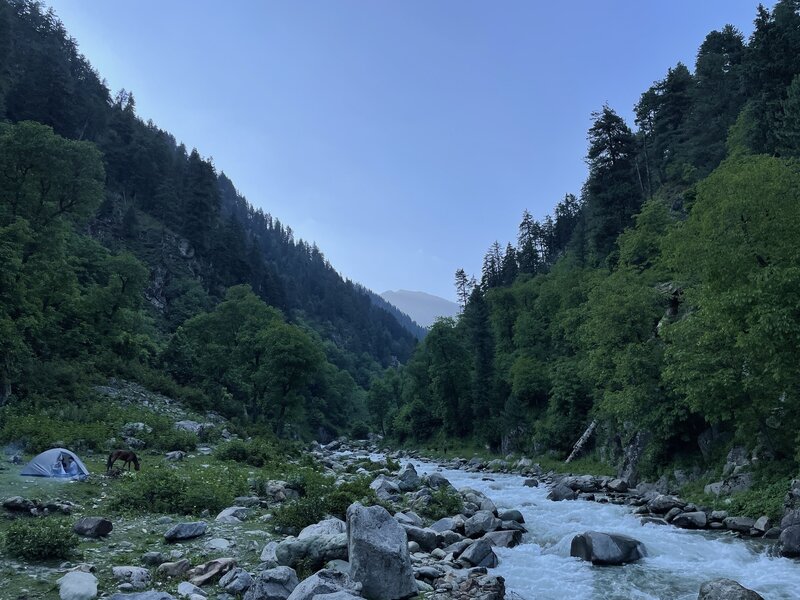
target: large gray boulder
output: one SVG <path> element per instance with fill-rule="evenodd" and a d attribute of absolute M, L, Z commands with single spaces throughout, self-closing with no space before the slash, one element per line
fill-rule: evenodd
<path fill-rule="evenodd" d="M 346 533 L 346 526 L 345 522 L 337 518 L 330 518 L 308 526 L 301 530 L 297 537 L 303 539 L 311 536 L 328 535 L 333 535 Z"/>
<path fill-rule="evenodd" d="M 225 574 L 219 581 L 218 585 L 227 592 L 235 594 L 241 594 L 247 591 L 252 585 L 254 581 L 253 577 L 241 567 L 237 567 Z"/>
<path fill-rule="evenodd" d="M 591 562 L 595 565 L 620 565 L 637 561 L 647 555 L 645 547 L 641 542 L 627 536 L 592 531 L 588 531 L 574 537 L 571 543 L 570 555 Z"/>
<path fill-rule="evenodd" d="M 463 551 L 459 557 L 460 561 L 471 567 L 484 567 L 491 568 L 496 567 L 498 563 L 498 559 L 492 549 L 492 545 L 486 540 L 482 539 L 474 542 Z"/>
<path fill-rule="evenodd" d="M 796 525 L 800 525 L 800 509 L 795 509 L 787 512 L 781 520 L 780 525 L 780 529 L 785 529 L 791 526 Z"/>
<path fill-rule="evenodd" d="M 203 521 L 194 522 L 180 523 L 175 525 L 164 534 L 164 537 L 167 542 L 175 542 L 195 538 L 204 535 L 207 529 L 207 524 Z"/>
<path fill-rule="evenodd" d="M 299 582 L 298 578 L 295 572 L 292 568 L 285 566 L 280 566 L 275 568 L 262 571 L 252 583 L 247 590 L 243 600 L 286 600 L 298 586 Z"/>
<path fill-rule="evenodd" d="M 676 497 L 671 495 L 659 494 L 652 499 L 647 505 L 650 512 L 657 514 L 665 514 L 674 508 L 684 509 L 686 503 Z"/>
<path fill-rule="evenodd" d="M 370 488 L 375 491 L 377 497 L 383 501 L 391 501 L 400 495 L 401 491 L 397 483 L 384 477 L 378 477 L 370 483 Z"/>
<path fill-rule="evenodd" d="M 707 523 L 707 516 L 705 512 L 699 511 L 693 511 L 679 514 L 670 521 L 674 526 L 685 529 L 700 529 L 706 527 Z"/>
<path fill-rule="evenodd" d="M 562 483 L 558 483 L 552 487 L 546 499 L 553 501 L 574 500 L 578 498 L 578 493 L 568 486 Z"/>
<path fill-rule="evenodd" d="M 350 593 L 357 596 L 361 589 L 361 585 L 351 579 L 347 574 L 340 571 L 326 569 L 319 571 L 299 584 L 288 597 L 288 600 L 316 600 L 328 594 L 336 594 L 341 592 Z M 245 600 L 251 600 L 246 597 Z"/>
<path fill-rule="evenodd" d="M 792 525 L 783 530 L 779 537 L 779 542 L 780 554 L 785 557 L 795 558 L 800 556 L 800 525 Z"/>
<path fill-rule="evenodd" d="M 755 524 L 755 520 L 748 517 L 728 517 L 723 520 L 724 528 L 742 533 L 748 534 Z"/>
<path fill-rule="evenodd" d="M 177 600 L 174 596 L 166 592 L 162 591 L 151 590 L 149 591 L 134 593 L 116 593 L 109 597 L 108 600 Z"/>
<path fill-rule="evenodd" d="M 523 532 L 518 530 L 504 530 L 502 531 L 495 531 L 487 533 L 481 539 L 488 541 L 492 546 L 512 548 L 520 544 L 522 540 Z"/>
<path fill-rule="evenodd" d="M 401 525 L 405 531 L 409 541 L 417 543 L 424 552 L 429 552 L 437 547 L 437 532 L 427 528 L 423 528 L 405 525 Z"/>
<path fill-rule="evenodd" d="M 438 473 L 433 473 L 429 474 L 427 480 L 427 484 L 430 488 L 434 489 L 438 489 L 443 487 L 448 488 L 454 489 L 451 483 L 445 477 Z"/>
<path fill-rule="evenodd" d="M 216 516 L 215 521 L 226 523 L 238 523 L 247 519 L 250 511 L 247 507 L 239 506 L 233 506 L 225 509 Z"/>
<path fill-rule="evenodd" d="M 728 579 L 718 579 L 704 582 L 699 590 L 698 600 L 763 600 L 762 596 L 755 592 L 742 586 L 736 581 Z"/>
<path fill-rule="evenodd" d="M 440 533 L 446 531 L 456 531 L 458 528 L 458 523 L 455 518 L 449 517 L 445 517 L 431 524 L 429 528 L 436 532 Z"/>
<path fill-rule="evenodd" d="M 73 529 L 74 533 L 81 536 L 94 538 L 98 538 L 106 536 L 113 530 L 113 525 L 111 521 L 107 519 L 99 517 L 83 517 L 74 524 Z"/>
<path fill-rule="evenodd" d="M 274 550 L 277 564 L 286 566 L 295 567 L 302 561 L 307 563 L 313 568 L 318 568 L 332 560 L 348 560 L 348 537 L 346 533 L 331 535 L 311 535 L 301 539 L 290 537 L 278 543 Z"/>
<path fill-rule="evenodd" d="M 356 502 L 347 509 L 349 563 L 351 577 L 362 584 L 365 597 L 375 600 L 397 600 L 417 594 L 417 587 L 408 549 L 407 535 L 401 525 L 381 506 L 365 507 Z"/>
<path fill-rule="evenodd" d="M 417 490 L 422 485 L 422 481 L 415 468 L 411 463 L 408 463 L 401 471 L 398 476 L 398 486 L 401 491 L 406 492 Z"/>
<path fill-rule="evenodd" d="M 495 517 L 493 513 L 488 511 L 478 511 L 477 513 L 465 521 L 465 536 L 473 538 L 478 538 L 491 531 L 497 530 L 501 526 L 501 521 Z"/>
<path fill-rule="evenodd" d="M 92 600 L 98 596 L 97 579 L 93 574 L 80 571 L 73 571 L 68 573 L 56 581 L 59 587 L 59 595 L 61 600 Z"/>
<path fill-rule="evenodd" d="M 112 568 L 112 574 L 115 579 L 131 585 L 135 588 L 143 589 L 149 585 L 151 581 L 151 575 L 149 570 L 142 567 L 132 566 L 118 566 Z"/>

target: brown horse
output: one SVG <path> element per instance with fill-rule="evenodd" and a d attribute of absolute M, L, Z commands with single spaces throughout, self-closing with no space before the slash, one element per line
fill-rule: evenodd
<path fill-rule="evenodd" d="M 135 453 L 129 450 L 115 450 L 109 455 L 107 463 L 107 473 L 111 472 L 113 464 L 118 460 L 124 460 L 123 469 L 127 467 L 129 471 L 132 463 L 136 471 L 140 470 L 139 460 Z"/>

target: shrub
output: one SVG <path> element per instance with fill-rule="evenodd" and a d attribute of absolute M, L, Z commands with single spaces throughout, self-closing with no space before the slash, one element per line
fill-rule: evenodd
<path fill-rule="evenodd" d="M 431 500 L 428 505 L 421 510 L 422 515 L 432 520 L 436 520 L 457 514 L 463 512 L 463 502 L 459 493 L 447 487 L 442 487 L 432 492 Z"/>
<path fill-rule="evenodd" d="M 64 519 L 48 518 L 17 520 L 10 525 L 4 537 L 4 547 L 8 554 L 27 560 L 41 560 L 61 558 L 67 558 L 77 546 L 80 540 L 73 533 L 71 524 Z"/>
<path fill-rule="evenodd" d="M 370 431 L 368 426 L 364 421 L 360 421 L 355 423 L 351 430 L 351 434 L 353 438 L 357 440 L 361 440 L 366 439 L 369 435 Z"/>
<path fill-rule="evenodd" d="M 214 454 L 221 460 L 224 460 L 247 464 L 256 467 L 263 467 L 280 460 L 280 454 L 273 445 L 262 439 L 256 439 L 245 442 L 241 440 L 232 440 L 219 445 Z"/>
<path fill-rule="evenodd" d="M 367 505 L 377 504 L 377 498 L 373 490 L 369 488 L 370 480 L 367 476 L 336 486 L 333 479 L 324 476 L 310 477 L 308 473 L 297 474 L 296 479 L 302 479 L 303 496 L 296 500 L 283 504 L 274 513 L 274 521 L 277 526 L 286 528 L 299 529 L 319 521 L 328 515 L 336 517 L 344 520 L 347 508 L 353 503 L 359 501 Z"/>
<path fill-rule="evenodd" d="M 243 475 L 226 467 L 205 469 L 196 471 L 182 471 L 164 466 L 156 466 L 146 471 L 130 475 L 123 480 L 111 500 L 111 507 L 121 511 L 196 514 L 205 509 L 214 512 L 230 506 L 235 496 L 244 495 L 248 491 L 246 480 Z"/>

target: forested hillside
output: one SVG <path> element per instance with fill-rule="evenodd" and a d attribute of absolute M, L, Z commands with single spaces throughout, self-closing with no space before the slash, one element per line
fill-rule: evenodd
<path fill-rule="evenodd" d="M 438 321 L 406 366 L 389 371 L 370 391 L 370 408 L 375 424 L 403 440 L 473 440 L 499 451 L 552 452 L 563 459 L 594 419 L 599 425 L 591 443 L 600 457 L 617 465 L 632 460 L 630 449 L 645 448 L 640 467 L 654 475 L 664 465 L 693 459 L 717 446 L 724 452 L 732 440 L 792 474 L 797 473 L 800 420 L 800 371 L 797 367 L 800 342 L 800 40 L 800 1 L 782 0 L 771 11 L 759 6 L 749 41 L 730 25 L 709 34 L 699 49 L 693 70 L 679 62 L 640 96 L 633 130 L 609 105 L 595 112 L 588 136 L 588 178 L 578 196 L 567 195 L 541 223 L 525 212 L 514 244 L 494 244 L 485 257 L 479 282 L 458 271 L 456 289 L 466 306 L 458 318 Z"/>
<path fill-rule="evenodd" d="M 336 431 L 363 414 L 363 388 L 378 370 L 408 359 L 415 345 L 416 330 L 405 328 L 361 287 L 339 276 L 316 246 L 295 238 L 290 227 L 248 203 L 231 181 L 195 149 L 189 151 L 166 131 L 137 117 L 133 94 L 124 90 L 112 95 L 53 13 L 28 0 L 0 0 L 0 363 L 0 404 L 79 402 L 91 383 L 112 375 L 132 378 L 195 403 L 252 420 L 267 420 L 279 433 L 291 419 L 295 432 Z"/>

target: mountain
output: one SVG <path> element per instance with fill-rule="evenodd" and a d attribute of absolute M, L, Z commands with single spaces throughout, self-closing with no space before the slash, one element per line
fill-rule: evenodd
<path fill-rule="evenodd" d="M 458 305 L 444 298 L 423 292 L 403 290 L 383 292 L 380 296 L 406 314 L 423 327 L 430 327 L 438 317 L 452 317 L 458 314 Z"/>

